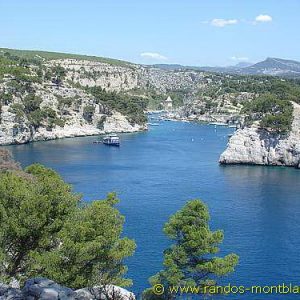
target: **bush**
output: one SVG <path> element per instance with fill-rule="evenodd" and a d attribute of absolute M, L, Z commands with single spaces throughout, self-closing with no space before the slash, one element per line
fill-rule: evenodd
<path fill-rule="evenodd" d="M 24 106 L 22 104 L 18 103 L 15 103 L 10 106 L 8 111 L 14 114 L 15 114 L 15 122 L 19 123 L 23 121 L 26 115 L 24 110 Z"/>
<path fill-rule="evenodd" d="M 86 121 L 91 122 L 95 111 L 95 107 L 92 105 L 88 105 L 84 107 L 83 110 L 83 116 Z"/>
<path fill-rule="evenodd" d="M 23 101 L 24 106 L 26 114 L 34 111 L 40 108 L 40 104 L 41 104 L 42 100 L 41 98 L 32 93 L 28 93 L 30 94 L 26 95 Z"/>
<path fill-rule="evenodd" d="M 106 120 L 107 117 L 105 116 L 101 116 L 100 120 L 97 122 L 97 128 L 101 130 L 105 129 L 104 128 L 104 124 Z"/>
<path fill-rule="evenodd" d="M 70 107 L 72 105 L 73 99 L 69 97 L 64 98 L 64 97 L 58 95 L 56 96 L 58 100 L 58 106 L 61 108 L 66 107 L 64 106 Z"/>

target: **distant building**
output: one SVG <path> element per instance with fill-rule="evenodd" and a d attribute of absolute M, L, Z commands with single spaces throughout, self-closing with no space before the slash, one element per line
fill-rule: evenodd
<path fill-rule="evenodd" d="M 172 110 L 173 106 L 173 101 L 169 95 L 168 98 L 165 100 L 164 105 L 165 110 Z"/>

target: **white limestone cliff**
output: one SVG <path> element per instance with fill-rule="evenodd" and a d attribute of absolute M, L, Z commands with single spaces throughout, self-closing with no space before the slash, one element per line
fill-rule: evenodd
<path fill-rule="evenodd" d="M 230 139 L 227 148 L 220 156 L 220 163 L 225 164 L 244 164 L 267 165 L 282 165 L 287 166 L 300 167 L 300 105 L 293 103 L 294 107 L 292 129 L 288 136 L 280 136 L 279 134 L 271 133 L 266 130 L 255 127 L 246 128 L 237 130 L 234 135 Z"/>

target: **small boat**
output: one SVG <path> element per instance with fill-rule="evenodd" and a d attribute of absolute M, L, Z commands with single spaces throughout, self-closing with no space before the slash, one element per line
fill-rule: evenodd
<path fill-rule="evenodd" d="M 106 136 L 102 139 L 103 144 L 111 146 L 120 146 L 120 139 L 117 135 L 113 134 Z"/>
<path fill-rule="evenodd" d="M 155 123 L 147 123 L 147 125 L 152 126 L 159 126 L 161 124 Z"/>
<path fill-rule="evenodd" d="M 217 122 L 211 122 L 213 123 L 209 123 L 210 125 L 221 126 L 227 126 L 227 123 Z"/>

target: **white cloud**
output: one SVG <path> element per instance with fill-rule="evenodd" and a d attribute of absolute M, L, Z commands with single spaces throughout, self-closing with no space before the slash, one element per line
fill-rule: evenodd
<path fill-rule="evenodd" d="M 259 15 L 255 18 L 255 22 L 257 23 L 260 22 L 264 23 L 265 22 L 272 22 L 272 17 L 269 15 L 259 14 L 261 15 Z"/>
<path fill-rule="evenodd" d="M 232 56 L 230 59 L 234 61 L 242 62 L 245 61 L 249 61 L 249 58 L 248 57 L 244 57 Z"/>
<path fill-rule="evenodd" d="M 234 25 L 238 23 L 238 20 L 236 19 L 216 19 L 218 18 L 211 20 L 210 24 L 213 26 L 218 27 L 224 27 L 228 25 Z"/>
<path fill-rule="evenodd" d="M 155 60 L 167 60 L 167 57 L 163 55 L 159 54 L 161 53 L 149 52 L 144 52 L 140 54 L 141 57 L 154 59 Z"/>

